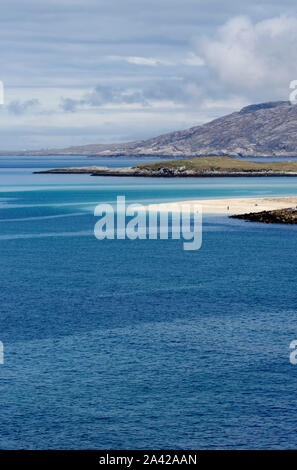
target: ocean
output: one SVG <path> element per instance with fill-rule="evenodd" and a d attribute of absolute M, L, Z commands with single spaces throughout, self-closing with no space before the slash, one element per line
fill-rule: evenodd
<path fill-rule="evenodd" d="M 289 363 L 290 343 L 297 338 L 297 271 L 296 267 L 297 227 L 276 225 L 271 226 L 231 219 L 225 216 L 203 215 L 203 241 L 199 251 L 183 251 L 182 240 L 97 240 L 94 235 L 94 207 L 101 202 L 115 203 L 117 195 L 125 195 L 127 202 L 149 203 L 202 198 L 260 196 L 297 195 L 297 178 L 196 178 L 165 179 L 32 174 L 42 168 L 89 165 L 128 166 L 140 161 L 136 159 L 92 159 L 84 157 L 0 157 L 0 253 L 1 267 L 0 338 L 4 346 L 4 364 L 0 365 L 0 449 L 288 449 L 297 447 L 296 420 L 297 367 Z"/>

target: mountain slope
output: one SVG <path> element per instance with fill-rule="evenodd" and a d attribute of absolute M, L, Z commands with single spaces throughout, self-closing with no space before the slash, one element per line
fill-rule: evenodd
<path fill-rule="evenodd" d="M 58 150 L 33 152 L 37 156 L 51 153 L 60 154 L 72 154 L 106 156 L 114 156 L 151 155 L 160 157 L 165 156 L 186 156 L 190 157 L 204 155 L 255 156 L 297 156 L 297 107 L 286 101 L 280 101 L 247 106 L 238 112 L 216 119 L 203 125 L 186 130 L 168 133 L 151 139 L 121 144 L 101 145 L 89 145 Z"/>

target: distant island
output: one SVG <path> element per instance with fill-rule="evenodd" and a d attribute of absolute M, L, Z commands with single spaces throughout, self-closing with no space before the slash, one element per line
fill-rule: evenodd
<path fill-rule="evenodd" d="M 247 106 L 236 112 L 216 119 L 210 122 L 184 130 L 172 132 L 153 138 L 126 143 L 106 144 L 95 144 L 69 147 L 62 149 L 55 149 L 31 150 L 20 152 L 0 152 L 1 155 L 45 156 L 50 155 L 62 155 L 108 157 L 155 157 L 159 158 L 186 157 L 191 158 L 201 156 L 213 156 L 220 155 L 238 157 L 297 157 L 297 106 L 292 104 L 288 101 L 278 101 Z"/>
<path fill-rule="evenodd" d="M 237 160 L 224 156 L 218 156 L 214 157 L 204 157 L 189 159 L 162 161 L 151 163 L 139 164 L 133 167 L 115 168 L 110 168 L 97 166 L 77 167 L 62 168 L 39 171 L 34 173 L 65 174 L 89 174 L 95 176 L 122 176 L 145 177 L 233 177 L 248 176 L 252 177 L 259 176 L 263 177 L 276 176 L 297 176 L 297 162 L 286 161 L 278 162 L 257 162 Z"/>

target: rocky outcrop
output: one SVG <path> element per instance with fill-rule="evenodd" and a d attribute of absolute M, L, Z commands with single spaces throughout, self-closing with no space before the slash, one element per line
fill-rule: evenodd
<path fill-rule="evenodd" d="M 230 216 L 232 218 L 241 219 L 249 221 L 267 223 L 290 224 L 297 224 L 297 206 L 296 208 L 278 209 L 280 210 L 265 211 L 254 213 L 236 215 Z"/>

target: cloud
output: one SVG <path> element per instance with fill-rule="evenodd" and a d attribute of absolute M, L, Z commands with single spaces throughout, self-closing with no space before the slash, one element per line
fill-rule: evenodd
<path fill-rule="evenodd" d="M 74 99 L 67 97 L 61 97 L 60 108 L 66 112 L 76 112 L 79 108 L 86 107 L 100 108 L 101 107 L 108 104 L 114 104 L 118 105 L 138 103 L 144 105 L 148 104 L 142 90 L 133 90 L 124 87 L 112 86 L 99 85 L 90 92 L 86 93 L 79 99 Z"/>
<path fill-rule="evenodd" d="M 166 61 L 167 60 L 158 59 L 150 57 L 146 58 L 147 57 L 127 56 L 107 56 L 107 59 L 113 61 L 122 61 L 135 65 L 156 67 L 158 65 L 170 65 L 170 62 Z"/>
<path fill-rule="evenodd" d="M 98 85 L 94 90 L 89 93 L 85 94 L 82 100 L 81 99 L 81 104 L 97 107 L 98 106 L 102 106 L 106 104 L 114 104 L 135 103 L 140 102 L 144 104 L 144 97 L 141 90 L 132 90 L 128 88 L 115 86 L 106 86 Z"/>
<path fill-rule="evenodd" d="M 0 108 L 1 128 L 6 130 L 6 143 L 12 148 L 17 144 L 13 134 L 17 126 L 23 129 L 23 137 L 18 140 L 18 145 L 30 147 L 30 135 L 42 127 L 44 138 L 43 145 L 56 145 L 51 129 L 56 127 L 57 145 L 72 143 L 68 128 L 75 124 L 75 143 L 90 141 L 89 126 L 100 130 L 100 134 L 92 136 L 93 141 L 134 139 L 200 123 L 238 109 L 243 104 L 289 98 L 289 81 L 297 79 L 296 60 L 296 0 L 252 0 L 245 2 L 226 0 L 144 0 L 139 9 L 139 0 L 55 0 L 44 2 L 37 0 L 10 0 L 1 11 L 0 26 L 1 57 L 3 62 L 0 78 L 5 84 L 5 105 Z M 100 124 L 102 116 L 106 117 L 113 134 L 108 134 L 108 128 Z M 39 99 L 42 106 L 30 104 L 32 98 Z"/>
<path fill-rule="evenodd" d="M 189 105 L 195 105 L 202 98 L 201 90 L 195 78 L 187 78 L 182 77 L 169 80 L 157 80 L 148 85 L 132 89 L 128 87 L 108 86 L 99 85 L 90 92 L 85 94 L 79 99 L 74 99 L 67 97 L 61 97 L 60 108 L 66 112 L 75 112 L 84 107 L 100 108 L 106 105 L 116 105 L 120 106 L 124 104 L 137 104 L 145 107 L 149 107 L 155 102 L 171 102 L 176 104 Z"/>
<path fill-rule="evenodd" d="M 40 105 L 40 101 L 37 99 L 32 99 L 24 101 L 18 100 L 14 100 L 10 102 L 7 106 L 8 111 L 16 115 L 21 115 Z"/>
<path fill-rule="evenodd" d="M 201 39 L 198 48 L 208 67 L 217 75 L 218 79 L 234 88 L 252 90 L 258 88 L 284 86 L 288 87 L 291 80 L 297 77 L 296 47 L 297 41 L 297 17 L 279 16 L 253 23 L 247 16 L 234 17 L 218 29 L 214 37 Z"/>
<path fill-rule="evenodd" d="M 180 65 L 195 66 L 204 66 L 204 60 L 193 52 L 189 52 L 186 58 L 171 60 L 156 58 L 148 57 L 126 56 L 107 56 L 107 59 L 113 61 L 123 61 L 134 65 L 155 67 L 158 66 L 176 66 Z"/>
<path fill-rule="evenodd" d="M 76 100 L 71 98 L 67 98 L 61 97 L 61 100 L 60 107 L 63 111 L 68 112 L 74 112 L 76 111 L 77 107 L 80 103 L 80 100 Z"/>

